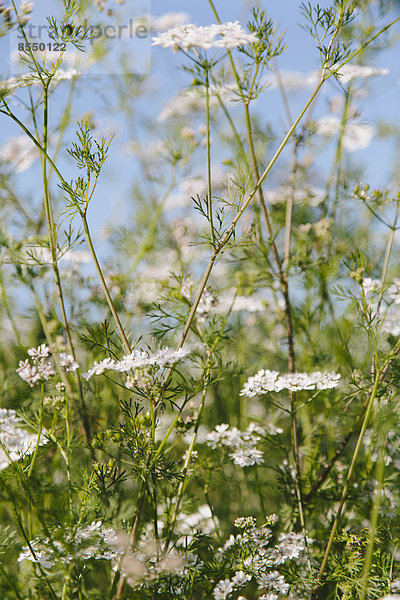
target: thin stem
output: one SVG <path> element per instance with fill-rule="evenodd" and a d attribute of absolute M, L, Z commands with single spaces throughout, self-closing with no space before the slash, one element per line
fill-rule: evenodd
<path fill-rule="evenodd" d="M 85 214 L 81 213 L 81 216 L 86 237 L 90 252 L 93 260 L 105 295 L 111 312 L 117 325 L 118 329 L 128 352 L 131 353 L 132 351 L 131 347 L 120 320 L 109 291 L 98 260 L 93 244 L 86 216 Z"/>

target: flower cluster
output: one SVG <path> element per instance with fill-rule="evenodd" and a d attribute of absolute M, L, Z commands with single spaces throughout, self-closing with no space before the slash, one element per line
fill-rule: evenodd
<path fill-rule="evenodd" d="M 323 390 L 337 387 L 341 378 L 340 374 L 334 372 L 330 372 L 296 373 L 289 373 L 279 376 L 279 372 L 261 369 L 256 375 L 249 378 L 240 393 L 243 396 L 252 397 L 270 392 L 279 392 L 285 389 L 292 391 L 309 390 Z"/>
<path fill-rule="evenodd" d="M 213 24 L 209 26 L 196 26 L 192 24 L 179 25 L 159 34 L 159 36 L 153 38 L 153 45 L 158 45 L 165 48 L 172 47 L 176 50 L 180 49 L 187 50 L 193 47 L 205 49 L 214 48 L 232 49 L 239 46 L 253 43 L 257 43 L 258 39 L 255 34 L 245 32 L 238 21 L 219 24 Z"/>
<path fill-rule="evenodd" d="M 217 425 L 214 431 L 207 435 L 206 442 L 212 449 L 224 447 L 232 449 L 230 456 L 238 466 L 245 467 L 263 463 L 264 461 L 262 452 L 256 448 L 257 443 L 261 440 L 261 436 L 265 436 L 266 434 L 273 435 L 282 433 L 283 429 L 272 426 L 262 427 L 251 422 L 246 431 L 241 431 L 234 427 L 230 429 L 228 424 Z"/>
<path fill-rule="evenodd" d="M 167 347 L 158 350 L 157 352 L 151 355 L 148 352 L 135 349 L 132 353 L 124 356 L 118 362 L 108 357 L 100 362 L 94 362 L 87 373 L 82 376 L 88 380 L 94 375 L 102 375 L 105 371 L 112 370 L 122 372 L 148 370 L 157 370 L 166 366 L 174 364 L 184 358 L 189 352 L 181 348 L 175 351 Z"/>
<path fill-rule="evenodd" d="M 257 528 L 256 521 L 253 517 L 241 517 L 235 521 L 235 526 L 241 530 L 236 536 L 231 535 L 223 547 L 218 549 L 217 558 L 225 563 L 235 574 L 229 579 L 225 579 L 218 582 L 213 592 L 215 600 L 223 600 L 235 591 L 239 590 L 245 586 L 248 581 L 252 580 L 256 582 L 258 590 L 263 594 L 260 598 L 267 600 L 277 600 L 282 595 L 287 595 L 290 587 L 277 569 L 286 562 L 300 557 L 305 551 L 305 540 L 301 534 L 289 533 L 279 534 L 276 545 L 272 544 L 272 530 L 266 526 Z M 267 519 L 267 525 L 275 525 L 277 521 L 276 514 Z"/>
<path fill-rule="evenodd" d="M 0 470 L 7 468 L 11 462 L 16 461 L 33 452 L 37 443 L 37 435 L 28 432 L 20 426 L 21 420 L 16 414 L 14 410 L 0 409 Z M 40 445 L 45 444 L 45 439 L 41 437 Z"/>
<path fill-rule="evenodd" d="M 50 360 L 50 349 L 46 344 L 42 344 L 37 348 L 32 348 L 27 351 L 32 361 L 32 364 L 29 359 L 19 362 L 19 367 L 16 371 L 22 379 L 28 383 L 32 387 L 38 383 L 49 380 L 55 373 L 52 363 Z M 67 372 L 72 372 L 78 369 L 79 365 L 71 355 L 66 353 L 61 353 L 57 355 L 59 363 L 62 369 Z"/>
<path fill-rule="evenodd" d="M 59 561 L 63 564 L 70 564 L 76 560 L 86 561 L 91 559 L 100 560 L 112 560 L 124 553 L 120 545 L 115 530 L 104 526 L 101 521 L 93 522 L 89 525 L 66 534 L 63 541 L 56 540 L 50 541 L 49 538 L 41 539 L 38 538 L 30 542 L 30 546 L 23 547 L 19 556 L 18 561 L 29 560 L 33 562 L 38 563 L 45 569 L 52 569 Z"/>

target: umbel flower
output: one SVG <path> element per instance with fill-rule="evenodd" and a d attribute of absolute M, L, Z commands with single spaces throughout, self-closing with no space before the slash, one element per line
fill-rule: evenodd
<path fill-rule="evenodd" d="M 249 378 L 240 393 L 243 396 L 252 397 L 270 392 L 279 392 L 285 389 L 292 391 L 309 390 L 321 390 L 330 389 L 338 386 L 341 378 L 339 373 L 323 371 L 325 372 L 301 373 L 289 373 L 279 376 L 279 372 L 261 369 L 256 375 Z"/>
<path fill-rule="evenodd" d="M 206 49 L 214 48 L 221 49 L 221 48 L 229 50 L 239 46 L 251 43 L 256 43 L 258 40 L 256 34 L 245 32 L 238 21 L 219 24 L 213 24 L 209 26 L 196 26 L 192 24 L 179 25 L 159 34 L 158 36 L 153 38 L 153 45 L 158 45 L 165 48 L 171 47 L 175 50 L 183 49 L 187 50 L 193 47 L 197 48 Z"/>
<path fill-rule="evenodd" d="M 55 373 L 53 366 L 50 360 L 50 349 L 46 344 L 42 344 L 37 348 L 30 348 L 27 352 L 31 359 L 32 364 L 29 359 L 19 362 L 19 367 L 16 371 L 20 377 L 32 387 L 40 382 L 44 382 L 50 379 Z M 59 363 L 62 369 L 67 372 L 72 372 L 78 369 L 79 365 L 70 354 L 64 353 L 60 353 L 58 356 Z"/>
<path fill-rule="evenodd" d="M 21 426 L 21 420 L 16 414 L 14 410 L 0 409 L 0 470 L 7 468 L 11 462 L 16 461 L 33 452 L 37 443 L 37 435 L 27 431 Z M 40 439 L 40 445 L 46 443 L 45 437 Z"/>
<path fill-rule="evenodd" d="M 133 370 L 146 369 L 157 370 L 166 366 L 176 363 L 187 355 L 188 351 L 181 349 L 174 351 L 167 347 L 158 350 L 156 353 L 152 355 L 147 352 L 135 349 L 131 354 L 123 356 L 120 361 L 116 361 L 110 358 L 107 358 L 100 362 L 96 362 L 90 367 L 88 372 L 82 376 L 88 380 L 94 375 L 102 375 L 104 371 L 111 370 L 122 372 L 127 372 Z"/>

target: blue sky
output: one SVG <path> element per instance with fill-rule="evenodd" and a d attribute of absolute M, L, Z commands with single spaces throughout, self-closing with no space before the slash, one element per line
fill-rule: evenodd
<path fill-rule="evenodd" d="M 126 127 L 116 114 L 110 115 L 107 109 L 108 100 L 112 97 L 112 80 L 104 76 L 94 84 L 90 77 L 84 77 L 79 87 L 79 95 L 73 114 L 76 119 L 93 110 L 100 129 L 116 134 L 96 200 L 96 210 L 91 211 L 91 218 L 97 234 L 107 222 L 124 218 L 121 200 L 127 193 L 132 182 L 133 165 L 121 157 L 121 148 L 126 142 Z M 318 54 L 310 37 L 298 24 L 303 20 L 297 0 L 264 0 L 258 3 L 284 34 L 287 50 L 278 60 L 279 68 L 283 70 L 296 70 L 306 74 L 318 67 Z M 389 76 L 376 78 L 369 86 L 370 94 L 358 101 L 357 105 L 364 121 L 374 123 L 383 118 L 399 123 L 400 119 L 399 85 L 400 71 L 397 46 L 380 54 L 374 62 L 375 66 L 389 68 Z M 146 104 L 141 106 L 144 115 L 156 114 L 164 102 L 179 89 L 190 83 L 190 77 L 180 69 L 181 59 L 169 49 L 151 48 L 152 75 L 157 83 L 156 92 L 146 100 Z M 393 154 L 393 143 L 375 138 L 372 145 L 366 150 L 361 150 L 353 154 L 354 161 L 366 161 L 371 182 L 380 185 L 385 185 Z M 189 12 L 191 22 L 200 25 L 206 25 L 215 21 L 207 0 L 189 3 L 181 0 L 152 0 L 151 14 L 158 16 L 168 12 Z M 279 92 L 271 89 L 254 107 L 261 119 L 272 121 L 283 134 L 286 123 Z M 250 14 L 250 3 L 239 0 L 216 0 L 215 4 L 222 20 L 238 20 L 245 24 Z M 36 195 L 40 202 L 40 175 L 36 165 L 29 170 L 19 183 L 20 192 Z M 341 92 L 337 83 L 329 81 L 315 113 L 321 115 L 327 112 L 328 100 Z M 56 122 L 57 113 L 65 98 L 69 83 L 63 81 L 54 97 L 50 118 Z M 307 98 L 309 91 L 291 93 L 289 100 L 293 116 Z M 19 133 L 14 125 L 1 118 L 0 142 Z M 54 11 L 55 1 L 40 0 L 40 14 L 44 15 Z M 137 15 L 137 3 L 133 0 L 128 0 L 124 9 L 131 9 Z M 3 55 L 8 52 L 8 42 L 3 37 L 0 41 L 0 50 Z M 150 3 L 141 0 L 141 11 Z M 24 116 L 24 110 L 20 105 L 19 114 Z M 320 158 L 323 170 L 324 157 Z M 329 5 L 327 1 L 320 5 Z M 386 15 L 385 20 L 391 17 Z"/>

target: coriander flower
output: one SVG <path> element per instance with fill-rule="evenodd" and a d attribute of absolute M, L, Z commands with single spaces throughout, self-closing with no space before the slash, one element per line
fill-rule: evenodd
<path fill-rule="evenodd" d="M 85 562 L 90 559 L 99 560 L 111 560 L 115 559 L 125 551 L 121 548 L 115 530 L 111 528 L 105 527 L 101 521 L 93 521 L 90 525 L 82 527 L 70 533 L 66 534 L 64 540 L 60 541 L 56 540 L 52 542 L 48 538 L 42 539 L 38 538 L 30 542 L 30 546 L 23 547 L 18 558 L 18 562 L 25 560 L 29 560 L 41 564 L 42 567 L 48 570 L 52 568 L 59 562 L 65 565 L 71 564 L 75 560 L 80 560 Z M 30 547 L 34 550 L 34 556 L 32 553 Z"/>
<path fill-rule="evenodd" d="M 279 392 L 285 388 L 291 391 L 308 390 L 322 390 L 334 388 L 339 385 L 340 375 L 334 372 L 330 372 L 296 373 L 290 373 L 279 376 L 279 372 L 266 370 L 260 370 L 256 375 L 249 378 L 240 393 L 243 396 L 252 397 L 270 392 Z"/>
<path fill-rule="evenodd" d="M 234 590 L 234 585 L 230 580 L 226 579 L 225 580 L 221 580 L 217 585 L 213 592 L 213 593 L 215 600 L 225 600 Z"/>
<path fill-rule="evenodd" d="M 152 355 L 147 352 L 135 349 L 132 353 L 124 356 L 118 362 L 108 357 L 100 362 L 95 362 L 83 376 L 86 380 L 90 379 L 93 375 L 102 375 L 104 371 L 111 370 L 122 372 L 141 369 L 157 370 L 166 366 L 174 364 L 184 358 L 189 352 L 181 348 L 175 351 L 167 347 L 158 350 Z"/>
<path fill-rule="evenodd" d="M 16 461 L 33 452 L 37 443 L 37 435 L 30 433 L 20 426 L 22 420 L 16 414 L 14 410 L 0 409 L 0 470 L 7 468 L 11 462 Z M 46 443 L 44 438 L 40 438 L 40 445 Z"/>
<path fill-rule="evenodd" d="M 240 23 L 238 21 L 199 27 L 192 24 L 179 25 L 164 32 L 153 38 L 153 45 L 158 45 L 166 48 L 171 47 L 175 50 L 182 49 L 186 51 L 193 47 L 205 49 L 216 48 L 232 49 L 239 46 L 251 43 L 257 43 L 258 39 L 254 33 L 247 33 L 241 27 Z"/>
<path fill-rule="evenodd" d="M 262 452 L 254 448 L 240 448 L 233 453 L 229 455 L 233 460 L 235 464 L 244 467 L 252 466 L 256 464 L 262 464 L 264 461 Z"/>
<path fill-rule="evenodd" d="M 76 371 L 79 367 L 78 363 L 75 360 L 72 355 L 65 353 L 61 353 L 59 354 L 59 358 L 60 366 L 67 372 L 71 372 Z"/>
<path fill-rule="evenodd" d="M 32 387 L 40 382 L 44 382 L 50 379 L 55 373 L 53 366 L 50 360 L 51 356 L 51 352 L 49 348 L 46 344 L 42 344 L 36 348 L 30 348 L 27 352 L 31 359 L 33 364 L 30 363 L 29 359 L 19 362 L 19 367 L 16 371 L 22 379 L 26 381 Z M 67 372 L 72 372 L 77 370 L 80 367 L 71 354 L 61 353 L 58 355 L 60 365 L 63 370 Z"/>

